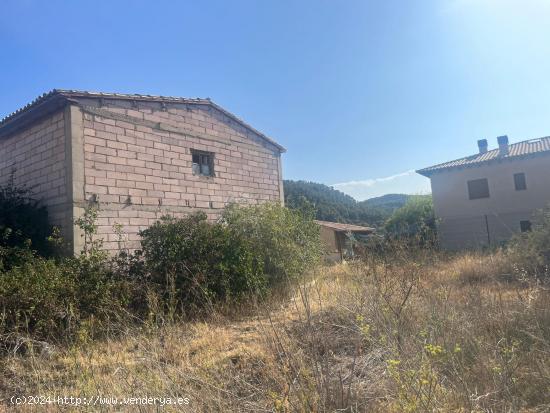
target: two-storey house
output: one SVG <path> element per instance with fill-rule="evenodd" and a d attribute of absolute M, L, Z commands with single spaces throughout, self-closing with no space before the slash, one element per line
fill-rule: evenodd
<path fill-rule="evenodd" d="M 478 141 L 479 152 L 474 155 L 432 166 L 416 171 L 430 179 L 435 213 L 438 220 L 438 229 L 442 247 L 448 249 L 475 248 L 490 245 L 496 245 L 508 239 L 516 232 L 530 230 L 534 211 L 546 206 L 550 201 L 550 137 L 530 140 L 509 144 L 507 136 L 499 136 L 497 149 L 489 150 L 487 140 L 483 139 Z"/>

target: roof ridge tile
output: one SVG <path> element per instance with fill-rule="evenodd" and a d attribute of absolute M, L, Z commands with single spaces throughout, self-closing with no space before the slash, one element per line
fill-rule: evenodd
<path fill-rule="evenodd" d="M 452 169 L 460 167 L 466 167 L 482 165 L 498 159 L 508 159 L 512 160 L 522 158 L 526 156 L 539 154 L 550 153 L 550 136 L 542 137 L 520 141 L 509 145 L 509 149 L 507 154 L 500 155 L 499 148 L 492 149 L 486 152 L 467 156 L 438 164 L 417 170 L 416 172 L 425 176 L 429 176 L 435 172 Z"/>

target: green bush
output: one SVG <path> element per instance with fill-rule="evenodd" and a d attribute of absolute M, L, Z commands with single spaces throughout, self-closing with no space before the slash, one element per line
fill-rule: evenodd
<path fill-rule="evenodd" d="M 33 251 L 28 247 L 20 247 L 16 246 L 12 247 L 0 245 L 0 274 L 14 267 L 22 264 L 29 259 L 29 254 L 33 257 Z"/>
<path fill-rule="evenodd" d="M 267 204 L 260 206 L 230 206 L 218 222 L 209 222 L 205 213 L 196 213 L 184 218 L 164 217 L 142 233 L 142 249 L 134 253 L 123 251 L 118 257 L 110 258 L 102 249 L 101 239 L 97 239 L 96 219 L 98 215 L 97 205 L 87 208 L 85 214 L 74 222 L 84 231 L 84 247 L 79 257 L 46 258 L 27 247 L 0 247 L 0 263 L 9 264 L 0 267 L 0 341 L 15 335 L 56 342 L 69 342 L 104 334 L 130 316 L 136 319 L 160 315 L 164 319 L 173 320 L 176 314 L 196 315 L 197 311 L 207 308 L 220 301 L 233 302 L 252 295 L 261 296 L 280 281 L 296 277 L 312 267 L 319 258 L 320 251 L 319 230 L 308 207 L 301 211 L 292 211 L 278 205 Z"/>
<path fill-rule="evenodd" d="M 220 222 L 208 222 L 205 213 L 197 213 L 181 219 L 165 217 L 149 228 L 141 232 L 145 274 L 161 293 L 164 302 L 172 312 L 176 306 L 189 312 L 219 300 L 238 299 L 251 294 L 260 295 L 266 292 L 269 287 L 286 278 L 293 278 L 311 268 L 319 257 L 320 252 L 319 231 L 311 216 L 302 212 L 290 210 L 275 204 L 265 204 L 258 206 L 241 206 L 233 205 L 227 208 Z"/>
<path fill-rule="evenodd" d="M 545 208 L 536 212 L 534 215 L 533 223 L 531 231 L 516 234 L 511 240 L 509 244 L 509 251 L 520 268 L 525 269 L 532 273 L 539 274 L 548 275 L 550 267 L 550 205 Z"/>
<path fill-rule="evenodd" d="M 317 264 L 322 252 L 319 227 L 314 221 L 314 211 L 310 208 L 305 207 L 299 210 L 292 210 L 275 203 L 268 203 L 260 205 L 246 206 L 230 205 L 226 210 L 221 220 L 231 229 L 232 233 L 247 241 L 250 249 L 253 253 L 264 265 L 263 271 L 267 279 L 267 283 L 271 285 L 286 279 L 293 279 L 310 269 Z"/>
<path fill-rule="evenodd" d="M 92 222 L 97 215 L 96 209 L 90 208 L 77 223 L 86 233 L 86 247 L 80 256 L 60 259 L 44 258 L 29 248 L 19 247 L 1 247 L 0 253 L 11 258 L 10 265 L 0 267 L 0 335 L 7 337 L 14 334 L 28 336 L 36 339 L 52 341 L 68 341 L 78 338 L 82 339 L 97 333 L 104 334 L 108 329 L 117 324 L 111 322 L 125 316 L 131 283 L 128 279 L 120 277 L 113 269 L 110 261 L 105 253 L 99 250 L 101 243 L 93 238 L 95 224 L 84 227 L 84 222 Z"/>
<path fill-rule="evenodd" d="M 187 309 L 202 307 L 216 300 L 239 296 L 246 292 L 262 291 L 265 287 L 261 271 L 261 263 L 253 255 L 243 240 L 233 234 L 227 226 L 208 222 L 206 214 L 199 212 L 186 217 L 178 219 L 166 216 L 149 228 L 141 232 L 142 240 L 142 252 L 149 281 L 159 288 L 166 302 Z"/>
<path fill-rule="evenodd" d="M 82 327 L 93 319 L 95 323 L 106 324 L 120 317 L 125 301 L 123 284 L 114 278 L 107 266 L 90 261 L 87 257 L 71 258 L 57 262 L 53 259 L 48 259 L 29 253 L 24 263 L 0 274 L 0 333 L 19 333 L 43 340 L 57 341 L 75 338 L 78 334 L 82 334 Z"/>
<path fill-rule="evenodd" d="M 431 196 L 415 196 L 410 198 L 404 206 L 395 211 L 391 217 L 385 222 L 385 231 L 390 238 L 404 240 L 426 246 L 433 246 L 437 243 L 436 220 L 433 208 L 433 204 Z"/>

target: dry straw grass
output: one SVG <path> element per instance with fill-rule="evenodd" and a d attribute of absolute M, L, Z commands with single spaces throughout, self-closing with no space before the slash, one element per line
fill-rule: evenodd
<path fill-rule="evenodd" d="M 101 395 L 107 397 L 140 396 L 182 396 L 191 399 L 185 411 L 286 412 L 419 412 L 446 411 L 479 412 L 522 411 L 541 412 L 550 410 L 550 292 L 544 284 L 524 278 L 504 254 L 466 254 L 448 257 L 425 254 L 414 259 L 398 252 L 390 259 L 368 259 L 363 262 L 320 269 L 295 290 L 291 297 L 229 315 L 217 315 L 204 322 L 183 323 L 159 328 L 132 330 L 123 338 L 83 344 L 71 349 L 61 349 L 51 357 L 11 355 L 0 360 L 0 392 L 4 398 L 14 395 Z M 121 411 L 114 408 L 95 406 L 87 411 Z M 157 411 L 158 407 L 141 407 L 135 411 Z M 165 407 L 162 411 L 182 411 L 182 407 Z M 57 405 L 42 410 L 59 411 Z M 27 407 L 21 411 L 38 410 Z"/>

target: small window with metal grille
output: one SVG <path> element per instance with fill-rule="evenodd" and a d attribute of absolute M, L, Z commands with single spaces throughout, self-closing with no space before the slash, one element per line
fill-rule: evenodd
<path fill-rule="evenodd" d="M 210 176 L 214 176 L 213 160 L 214 154 L 210 152 L 205 152 L 201 151 L 191 150 L 192 156 L 192 169 L 193 175 Z"/>

